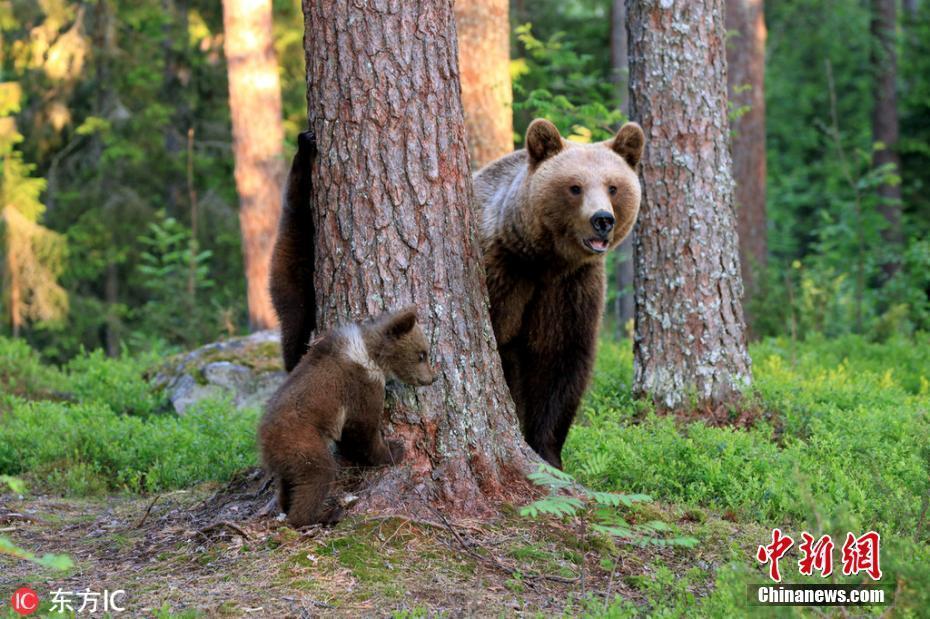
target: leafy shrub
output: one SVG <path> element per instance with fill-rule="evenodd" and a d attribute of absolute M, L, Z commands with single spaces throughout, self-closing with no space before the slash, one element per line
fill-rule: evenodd
<path fill-rule="evenodd" d="M 131 357 L 127 355 L 117 359 L 106 357 L 100 349 L 91 353 L 75 357 L 66 366 L 69 390 L 79 402 L 101 404 L 118 413 L 146 415 L 159 411 L 165 404 L 165 398 L 153 391 L 143 376 L 144 371 L 150 368 L 157 360 L 146 357 Z"/>
<path fill-rule="evenodd" d="M 514 96 L 514 124 L 520 142 L 527 126 L 536 117 L 545 117 L 557 126 L 562 134 L 575 141 L 590 142 L 609 138 L 625 118 L 618 108 L 616 98 L 616 88 L 592 55 L 579 51 L 573 41 L 562 32 L 557 32 L 542 41 L 534 35 L 532 25 L 528 23 L 516 27 L 514 31 L 518 44 L 519 56 L 511 62 Z"/>
<path fill-rule="evenodd" d="M 91 474 L 104 488 L 134 491 L 157 491 L 188 486 L 202 481 L 228 479 L 236 470 L 255 464 L 254 433 L 258 411 L 237 411 L 226 401 L 205 401 L 190 409 L 185 416 L 154 415 L 146 418 L 115 413 L 107 404 L 32 402 L 18 399 L 0 423 L 0 472 L 8 474 L 37 473 L 66 480 L 75 479 L 72 472 L 77 469 L 84 481 L 67 489 L 72 491 L 94 486 L 85 480 Z"/>
<path fill-rule="evenodd" d="M 902 340 L 881 346 L 851 335 L 838 341 L 816 341 L 792 346 L 787 340 L 770 340 L 753 348 L 755 387 L 770 419 L 749 430 L 713 427 L 698 423 L 681 426 L 672 418 L 648 414 L 639 423 L 631 423 L 634 407 L 614 408 L 591 407 L 591 402 L 608 402 L 612 398 L 623 406 L 623 399 L 603 393 L 603 375 L 617 370 L 599 366 L 585 412 L 585 423 L 574 426 L 565 450 L 568 471 L 579 471 L 579 481 L 602 491 L 645 492 L 657 498 L 733 511 L 742 517 L 774 524 L 803 522 L 815 505 L 822 514 L 847 514 L 859 525 L 903 533 L 912 531 L 917 522 L 930 468 L 930 428 L 926 407 L 930 401 L 930 361 L 926 335 L 919 346 Z M 610 463 L 606 474 L 588 479 L 580 465 L 594 457 L 606 457 Z M 616 343 L 602 344 L 602 357 L 630 358 L 631 351 L 618 352 Z M 620 366 L 629 368 L 627 359 Z"/>
<path fill-rule="evenodd" d="M 48 393 L 62 388 L 63 378 L 59 372 L 54 368 L 42 365 L 38 354 L 23 341 L 18 339 L 0 338 L 0 392 L 8 394 L 15 394 L 27 397 L 39 397 Z"/>

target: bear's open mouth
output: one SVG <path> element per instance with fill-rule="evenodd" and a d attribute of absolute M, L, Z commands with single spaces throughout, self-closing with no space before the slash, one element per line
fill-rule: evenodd
<path fill-rule="evenodd" d="M 583 241 L 584 245 L 593 252 L 598 254 L 606 252 L 608 250 L 609 244 L 607 240 L 596 237 L 591 237 Z"/>

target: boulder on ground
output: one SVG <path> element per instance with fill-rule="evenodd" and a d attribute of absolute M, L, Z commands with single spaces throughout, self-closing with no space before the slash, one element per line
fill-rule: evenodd
<path fill-rule="evenodd" d="M 182 415 L 196 402 L 210 398 L 229 397 L 236 408 L 261 407 L 283 380 L 286 374 L 283 369 L 280 350 L 280 337 L 278 331 L 261 331 L 250 335 L 212 343 L 173 358 L 160 369 L 153 380 L 154 387 L 163 388 L 175 411 Z"/>

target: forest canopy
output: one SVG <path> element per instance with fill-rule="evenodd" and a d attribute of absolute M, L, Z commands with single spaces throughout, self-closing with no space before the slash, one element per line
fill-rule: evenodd
<path fill-rule="evenodd" d="M 3 331 L 23 336 L 50 360 L 65 361 L 81 349 L 103 348 L 109 352 L 179 349 L 249 329 L 228 98 L 222 6 L 203 2 L 84 2 L 12 0 L 1 4 L 3 95 L 4 196 L 25 223 L 10 227 L 5 243 L 15 243 L 16 230 L 31 222 L 35 284 L 22 309 L 11 308 L 10 277 L 4 278 Z M 900 168 L 872 166 L 874 153 L 888 146 L 874 140 L 872 126 L 876 75 L 869 60 L 877 43 L 870 33 L 871 7 L 860 2 L 795 0 L 766 4 L 765 81 L 768 251 L 747 304 L 753 336 L 861 333 L 878 337 L 930 328 L 930 226 L 928 124 L 930 6 L 899 12 L 894 34 L 897 69 Z M 568 2 L 515 3 L 511 11 L 511 63 L 514 144 L 518 147 L 530 119 L 546 116 L 573 140 L 604 140 L 623 118 L 623 92 L 610 56 L 611 2 L 576 0 Z M 274 3 L 273 41 L 281 80 L 285 152 L 292 151 L 306 115 L 300 3 L 280 0 Z M 878 188 L 884 184 L 899 185 L 900 237 L 884 243 Z M 627 294 L 611 280 L 610 299 Z M 747 111 L 731 106 L 733 120 Z M 182 329 L 172 317 L 186 316 Z"/>

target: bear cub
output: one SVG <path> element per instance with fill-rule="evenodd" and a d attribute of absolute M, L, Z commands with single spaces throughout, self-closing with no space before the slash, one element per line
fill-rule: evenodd
<path fill-rule="evenodd" d="M 291 525 L 297 527 L 315 523 L 335 523 L 345 511 L 340 507 L 323 505 L 339 470 L 331 449 L 337 447 L 341 455 L 358 464 L 371 466 L 397 464 L 402 460 L 404 451 L 401 441 L 385 441 L 381 433 L 381 417 L 384 406 L 386 380 L 394 379 L 415 386 L 425 386 L 435 381 L 436 374 L 430 364 L 428 341 L 417 321 L 416 307 L 409 307 L 399 311 L 387 313 L 361 324 L 351 324 L 325 334 L 311 343 L 309 349 L 268 403 L 259 428 L 259 442 L 264 466 L 276 477 L 278 503 Z"/>

